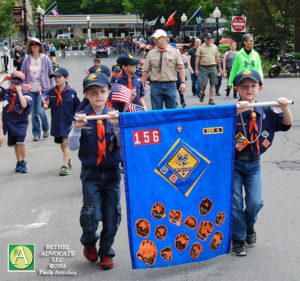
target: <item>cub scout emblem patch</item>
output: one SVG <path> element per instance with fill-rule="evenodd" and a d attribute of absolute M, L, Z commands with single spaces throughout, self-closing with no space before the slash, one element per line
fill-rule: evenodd
<path fill-rule="evenodd" d="M 262 145 L 266 148 L 270 146 L 270 142 L 266 139 L 262 142 Z"/>
<path fill-rule="evenodd" d="M 248 140 L 245 137 L 241 132 L 238 132 L 235 137 L 235 146 L 238 151 L 240 151 L 244 149 L 247 145 L 248 144 Z"/>
<path fill-rule="evenodd" d="M 98 77 L 94 74 L 90 74 L 89 78 L 88 76 L 88 81 L 92 81 L 96 79 Z"/>
<path fill-rule="evenodd" d="M 58 68 L 57 68 L 53 71 L 56 72 L 60 69 Z"/>
<path fill-rule="evenodd" d="M 243 73 L 243 75 L 248 75 L 252 73 L 250 70 L 245 70 Z"/>
<path fill-rule="evenodd" d="M 101 68 L 97 68 L 96 71 L 97 73 L 102 71 L 102 69 Z"/>
<path fill-rule="evenodd" d="M 208 166 L 211 162 L 206 158 L 190 146 L 185 142 L 179 138 L 174 144 L 161 161 L 157 166 L 155 170 L 156 173 L 178 190 L 182 192 L 186 196 L 188 196 L 205 171 Z"/>
<path fill-rule="evenodd" d="M 265 130 L 260 134 L 265 138 L 267 138 L 269 135 L 269 133 Z"/>

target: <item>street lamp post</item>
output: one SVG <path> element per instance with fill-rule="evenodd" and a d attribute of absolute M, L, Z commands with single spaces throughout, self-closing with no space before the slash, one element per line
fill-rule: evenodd
<path fill-rule="evenodd" d="M 166 21 L 164 17 L 162 16 L 160 20 L 160 22 L 162 26 L 163 27 Z"/>
<path fill-rule="evenodd" d="M 87 15 L 88 29 L 88 39 L 90 43 L 91 41 L 91 26 L 90 15 Z"/>
<path fill-rule="evenodd" d="M 24 21 L 24 45 L 26 45 L 27 41 L 27 15 L 26 4 L 26 0 L 23 0 L 23 5 Z"/>
<path fill-rule="evenodd" d="M 38 15 L 38 26 L 39 30 L 38 34 L 39 36 L 39 40 L 41 40 L 41 16 L 45 13 L 44 11 L 40 6 L 39 4 L 36 11 Z"/>
<path fill-rule="evenodd" d="M 146 37 L 145 35 L 144 39 L 148 40 L 148 20 L 145 20 L 145 24 L 146 34 L 145 33 Z"/>
<path fill-rule="evenodd" d="M 181 21 L 183 25 L 184 36 L 183 37 L 185 41 L 185 24 L 187 21 L 187 17 L 185 13 L 183 13 L 181 17 Z"/>
<path fill-rule="evenodd" d="M 216 20 L 216 24 L 217 32 L 216 42 L 215 42 L 217 46 L 219 43 L 219 19 L 221 16 L 221 12 L 217 6 L 213 12 L 213 16 Z"/>

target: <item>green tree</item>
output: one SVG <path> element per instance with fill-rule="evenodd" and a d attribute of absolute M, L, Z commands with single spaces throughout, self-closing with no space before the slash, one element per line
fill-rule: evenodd
<path fill-rule="evenodd" d="M 5 38 L 9 37 L 13 34 L 17 32 L 17 27 L 14 23 L 13 10 L 14 5 L 15 7 L 16 1 L 14 0 L 0 0 L 0 8 L 1 6 L 0 13 L 0 40 L 2 40 Z"/>
<path fill-rule="evenodd" d="M 247 17 L 247 21 L 250 31 L 257 35 L 262 35 L 266 34 L 270 35 L 276 43 L 278 47 L 278 52 L 286 52 L 288 46 L 287 44 L 289 40 L 293 37 L 294 33 L 294 24 L 296 19 L 296 15 L 300 8 L 300 0 L 242 0 L 243 9 Z"/>

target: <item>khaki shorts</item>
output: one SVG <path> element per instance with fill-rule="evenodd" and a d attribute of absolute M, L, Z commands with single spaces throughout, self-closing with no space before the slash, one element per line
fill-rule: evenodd
<path fill-rule="evenodd" d="M 209 80 L 210 85 L 214 85 L 217 84 L 218 80 L 217 79 L 217 69 L 215 65 L 211 66 L 201 66 L 201 81 L 202 85 L 207 85 Z"/>

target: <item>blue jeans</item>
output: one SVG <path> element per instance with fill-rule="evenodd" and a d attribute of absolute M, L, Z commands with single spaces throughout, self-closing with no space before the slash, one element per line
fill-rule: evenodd
<path fill-rule="evenodd" d="M 80 177 L 82 182 L 83 204 L 80 214 L 80 222 L 83 232 L 80 240 L 83 246 L 90 246 L 95 244 L 99 238 L 99 234 L 96 233 L 98 226 L 98 221 L 102 221 L 102 229 L 101 233 L 98 253 L 100 257 L 103 256 L 115 256 L 115 251 L 111 248 L 121 220 L 120 191 L 120 182 L 121 178 L 119 169 L 118 167 L 114 168 L 91 169 L 86 167 L 82 167 Z"/>
<path fill-rule="evenodd" d="M 32 113 L 31 111 L 32 117 L 32 132 L 33 136 L 41 136 L 41 130 L 39 117 L 41 119 L 42 127 L 42 129 L 44 132 L 49 130 L 49 125 L 47 116 L 42 106 L 42 99 L 39 93 L 40 92 L 30 92 L 30 94 L 32 98 Z"/>
<path fill-rule="evenodd" d="M 192 89 L 192 93 L 198 95 L 196 96 L 200 96 L 201 92 L 201 69 L 199 69 L 199 75 L 197 76 L 196 77 L 195 73 L 191 73 Z"/>
<path fill-rule="evenodd" d="M 263 206 L 262 191 L 261 179 L 260 170 L 260 161 L 247 161 L 235 160 L 234 186 L 233 197 L 233 228 L 232 239 L 237 240 L 245 240 L 247 235 L 247 228 L 252 227 L 255 223 L 257 219 L 257 215 L 260 210 Z M 244 207 L 243 188 L 244 186 L 245 198 L 245 205 Z"/>
<path fill-rule="evenodd" d="M 158 82 L 154 81 L 156 82 L 152 82 L 151 90 L 150 93 L 152 109 L 155 110 L 163 109 L 163 105 L 165 102 L 165 107 L 168 109 L 177 108 L 178 104 L 177 99 L 177 92 L 176 81 L 174 82 Z"/>

